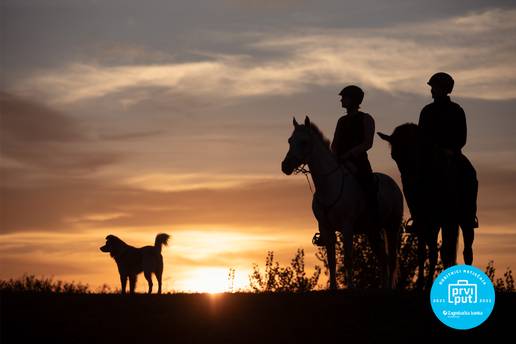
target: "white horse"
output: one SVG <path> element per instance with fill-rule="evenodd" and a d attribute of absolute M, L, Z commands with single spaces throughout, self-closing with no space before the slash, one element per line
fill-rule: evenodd
<path fill-rule="evenodd" d="M 330 275 L 330 289 L 337 289 L 336 277 L 335 236 L 336 231 L 341 232 L 343 237 L 345 274 L 347 286 L 352 288 L 352 257 L 353 233 L 366 233 L 381 266 L 383 287 L 395 287 L 397 267 L 397 257 L 401 224 L 403 212 L 403 194 L 393 179 L 386 175 L 379 173 L 375 173 L 378 184 L 378 195 L 379 229 L 374 229 L 370 222 L 366 206 L 366 194 L 348 167 L 341 165 L 330 149 L 330 143 L 316 126 L 306 116 L 304 125 L 299 125 L 294 117 L 294 132 L 288 140 L 290 147 L 282 164 L 282 170 L 286 175 L 290 175 L 297 169 L 306 164 L 309 168 L 315 188 L 312 205 L 313 212 L 318 222 L 319 230 L 327 251 L 328 264 Z M 388 241 L 385 245 L 384 237 Z"/>

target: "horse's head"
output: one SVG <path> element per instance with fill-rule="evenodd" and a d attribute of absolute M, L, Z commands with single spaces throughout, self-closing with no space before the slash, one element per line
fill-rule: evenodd
<path fill-rule="evenodd" d="M 294 130 L 288 141 L 289 145 L 289 149 L 282 163 L 282 171 L 287 175 L 292 174 L 294 170 L 302 165 L 307 163 L 313 149 L 313 138 L 310 120 L 307 115 L 305 119 L 304 125 L 298 124 L 294 116 L 293 120 Z"/>
<path fill-rule="evenodd" d="M 413 123 L 407 123 L 397 127 L 391 135 L 389 135 L 378 132 L 378 134 L 381 138 L 390 143 L 391 149 L 391 156 L 399 166 L 402 165 L 410 164 L 413 159 L 415 159 L 419 145 L 418 136 L 419 129 L 417 125 Z"/>

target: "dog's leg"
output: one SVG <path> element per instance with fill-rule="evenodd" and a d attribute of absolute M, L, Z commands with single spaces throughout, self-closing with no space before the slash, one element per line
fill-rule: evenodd
<path fill-rule="evenodd" d="M 147 279 L 148 285 L 148 294 L 151 294 L 152 292 L 153 283 L 152 280 L 152 273 L 147 271 L 145 271 L 144 274 L 146 281 Z"/>
<path fill-rule="evenodd" d="M 158 294 L 161 294 L 162 288 L 162 271 L 158 271 L 157 273 L 156 271 L 156 276 L 158 283 Z"/>
<path fill-rule="evenodd" d="M 137 277 L 137 275 L 132 275 L 130 276 L 129 277 L 130 294 L 134 294 L 135 290 L 136 283 Z"/>
<path fill-rule="evenodd" d="M 158 283 L 158 294 L 161 294 L 162 288 L 162 282 L 163 264 L 163 259 L 161 255 L 159 257 L 158 264 L 156 268 L 155 273 Z"/>
<path fill-rule="evenodd" d="M 126 289 L 127 277 L 126 275 L 122 275 L 121 273 L 120 277 L 121 283 L 121 294 L 125 294 L 126 293 Z"/>

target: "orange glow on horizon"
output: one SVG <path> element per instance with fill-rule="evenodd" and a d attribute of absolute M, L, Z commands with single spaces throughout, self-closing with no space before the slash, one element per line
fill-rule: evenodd
<path fill-rule="evenodd" d="M 231 292 L 231 285 L 229 275 L 229 269 L 220 267 L 211 267 L 203 268 L 205 267 L 195 269 L 188 273 L 183 280 L 178 282 L 176 285 L 177 291 L 190 292 L 194 292 L 215 294 L 227 292 Z M 234 281 L 233 290 L 246 288 L 247 280 L 241 278 L 242 273 L 236 272 Z"/>

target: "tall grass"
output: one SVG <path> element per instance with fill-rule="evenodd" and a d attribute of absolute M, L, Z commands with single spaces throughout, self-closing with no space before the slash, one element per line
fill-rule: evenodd
<path fill-rule="evenodd" d="M 39 293 L 49 293 L 72 294 L 81 294 L 92 293 L 92 292 L 88 284 L 83 284 L 79 282 L 64 282 L 60 280 L 54 281 L 53 277 L 37 277 L 34 275 L 23 275 L 22 277 L 14 279 L 4 280 L 0 280 L 0 292 L 5 293 L 11 292 Z M 104 286 L 100 291 L 105 293 L 109 290 L 109 286 Z"/>

